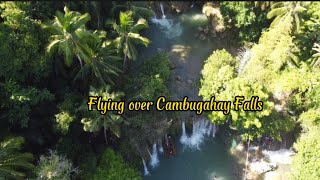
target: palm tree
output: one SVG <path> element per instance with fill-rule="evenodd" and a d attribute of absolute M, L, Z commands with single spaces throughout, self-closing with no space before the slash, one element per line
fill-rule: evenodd
<path fill-rule="evenodd" d="M 82 77 L 84 72 L 86 72 L 90 69 L 97 78 L 105 85 L 106 85 L 105 79 L 112 83 L 111 78 L 107 77 L 106 79 L 106 75 L 111 74 L 117 75 L 120 71 L 119 69 L 111 65 L 112 64 L 106 61 L 110 60 L 114 60 L 118 59 L 108 48 L 111 46 L 106 46 L 107 43 L 102 40 L 106 37 L 106 33 L 103 31 L 96 31 L 92 32 L 86 29 L 86 23 L 90 20 L 90 16 L 88 13 L 82 14 L 78 12 L 71 11 L 66 7 L 64 7 L 65 15 L 58 11 L 52 24 L 44 25 L 44 28 L 48 30 L 52 34 L 49 39 L 50 43 L 47 48 L 49 53 L 56 51 L 60 54 L 64 54 L 65 62 L 66 66 L 70 67 L 73 61 L 73 57 L 76 56 L 80 62 L 81 68 L 80 72 L 81 72 Z M 80 77 L 79 72 L 76 78 Z"/>
<path fill-rule="evenodd" d="M 295 22 L 294 24 L 296 28 L 295 28 L 297 33 L 298 32 L 300 31 L 300 22 L 301 20 L 300 13 L 306 10 L 306 8 L 302 7 L 308 4 L 303 4 L 303 2 L 293 1 L 290 1 L 286 2 L 279 2 L 272 4 L 271 9 L 271 11 L 267 14 L 267 18 L 270 19 L 274 17 L 275 17 L 271 25 L 272 26 L 276 25 L 282 21 L 285 17 L 290 16 L 294 17 Z"/>
<path fill-rule="evenodd" d="M 52 52 L 58 50 L 58 54 L 63 54 L 65 59 L 65 63 L 67 66 L 71 66 L 73 60 L 73 56 L 76 55 L 82 65 L 82 60 L 86 54 L 90 53 L 89 49 L 79 36 L 79 33 L 84 33 L 86 30 L 85 25 L 90 19 L 90 15 L 87 13 L 83 14 L 83 15 L 78 12 L 73 11 L 69 11 L 69 10 L 65 5 L 64 9 L 65 15 L 59 11 L 57 12 L 55 17 L 52 23 L 44 26 L 45 30 L 46 29 L 52 34 L 49 39 L 50 43 L 47 47 L 47 51 L 51 53 Z M 83 52 L 87 50 L 89 52 Z"/>
<path fill-rule="evenodd" d="M 315 67 L 320 66 L 320 45 L 318 43 L 314 43 L 313 48 L 311 48 L 315 51 L 316 51 L 312 56 L 311 66 Z"/>
<path fill-rule="evenodd" d="M 8 138 L 4 140 L 0 143 L 0 178 L 1 180 L 3 176 L 5 179 L 7 178 L 22 179 L 26 176 L 25 175 L 21 170 L 21 169 L 30 170 L 34 168 L 34 165 L 30 163 L 33 159 L 33 155 L 30 153 L 20 153 L 19 151 L 24 143 L 24 139 L 21 137 L 14 137 L 12 138 Z"/>
<path fill-rule="evenodd" d="M 109 112 L 103 115 L 101 115 L 99 111 L 95 109 L 94 111 L 89 111 L 89 113 L 86 117 L 81 120 L 81 122 L 84 126 L 83 127 L 84 131 L 93 132 L 99 132 L 103 127 L 104 132 L 104 136 L 106 144 L 108 143 L 107 138 L 107 130 L 111 132 L 118 137 L 120 137 L 120 123 L 124 122 L 120 115 Z M 103 100 L 106 101 L 109 99 L 112 99 L 112 101 L 119 101 L 120 99 L 124 94 L 120 92 L 121 93 L 109 93 L 111 87 L 107 86 L 98 90 L 92 87 L 90 87 L 90 91 L 89 96 L 99 96 L 103 97 Z M 80 107 L 87 112 L 87 106 Z"/>
<path fill-rule="evenodd" d="M 255 8 L 256 7 L 261 7 L 259 8 L 263 11 L 269 8 L 271 7 L 269 6 L 273 6 L 271 5 L 275 3 L 271 1 L 254 1 Z"/>
<path fill-rule="evenodd" d="M 121 71 L 117 66 L 118 62 L 122 59 L 117 55 L 116 48 L 117 47 L 113 47 L 111 42 L 110 41 L 106 41 L 102 40 L 106 37 L 106 33 L 103 31 L 95 31 L 89 36 L 91 36 L 90 41 L 87 41 L 88 46 L 91 48 L 92 52 L 87 57 L 88 59 L 84 65 L 80 70 L 75 78 L 76 79 L 81 77 L 83 78 L 87 76 L 91 71 L 95 77 L 97 77 L 104 86 L 107 86 L 107 82 L 114 84 L 114 82 L 111 77 L 112 76 L 118 76 Z"/>
<path fill-rule="evenodd" d="M 122 50 L 124 55 L 123 64 L 123 71 L 125 71 L 127 58 L 129 59 L 136 60 L 137 56 L 137 51 L 135 47 L 136 44 L 141 44 L 145 46 L 146 47 L 150 44 L 150 40 L 144 37 L 139 34 L 139 31 L 143 29 L 148 28 L 148 25 L 146 20 L 141 18 L 134 24 L 134 23 L 131 10 L 126 12 L 120 12 L 119 20 L 119 24 L 115 23 L 113 23 L 113 28 L 116 32 L 118 35 L 114 42 L 115 42 L 119 50 Z"/>

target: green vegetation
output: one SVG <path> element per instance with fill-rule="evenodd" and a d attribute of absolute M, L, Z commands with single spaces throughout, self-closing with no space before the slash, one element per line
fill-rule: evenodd
<path fill-rule="evenodd" d="M 134 14 L 130 11 L 128 12 L 120 12 L 119 19 L 119 24 L 115 23 L 113 23 L 113 28 L 116 32 L 118 36 L 115 40 L 116 45 L 118 49 L 119 50 L 123 51 L 124 58 L 123 63 L 123 70 L 125 70 L 127 61 L 127 57 L 129 59 L 136 60 L 137 58 L 137 51 L 135 47 L 136 44 L 142 44 L 147 47 L 150 42 L 147 38 L 143 37 L 139 34 L 139 31 L 143 29 L 148 28 L 148 25 L 145 19 L 142 18 L 138 20 L 136 24 L 134 24 L 133 15 Z"/>
<path fill-rule="evenodd" d="M 25 171 L 25 170 L 29 170 L 33 169 L 34 165 L 30 162 L 33 160 L 33 155 L 30 153 L 23 153 L 19 152 L 22 148 L 23 142 L 24 144 L 24 139 L 21 137 L 14 137 L 10 138 L 7 138 L 0 143 L 0 177 L 3 178 L 9 178 L 22 179 L 26 176 Z"/>
<path fill-rule="evenodd" d="M 291 131 L 298 126 L 302 127 L 302 132 L 293 147 L 297 152 L 293 159 L 291 179 L 317 179 L 320 165 L 315 159 L 319 158 L 319 141 L 315 133 L 319 131 L 319 91 L 319 68 L 318 64 L 319 40 L 316 30 L 319 24 L 319 4 L 307 2 L 276 2 L 278 3 L 259 4 L 255 3 L 256 8 L 262 5 L 269 7 L 262 10 L 268 19 L 273 19 L 270 27 L 262 32 L 258 42 L 254 44 L 250 50 L 249 58 L 243 60 L 243 55 L 235 59 L 225 50 L 217 50 L 205 61 L 199 93 L 205 100 L 214 95 L 219 99 L 227 99 L 236 95 L 252 96 L 254 94 L 258 95 L 264 101 L 264 109 L 256 113 L 250 113 L 231 111 L 227 123 L 222 113 L 213 112 L 207 114 L 212 121 L 221 124 L 226 124 L 245 139 L 254 139 L 266 134 L 281 140 L 281 133 Z M 240 31 L 246 32 L 242 28 L 246 26 L 256 26 L 256 22 L 262 20 L 259 18 L 251 18 L 255 20 L 251 22 L 249 17 L 254 17 L 256 11 L 243 6 L 254 6 L 249 2 L 222 2 L 221 7 L 224 13 L 233 12 L 231 23 Z M 255 42 L 254 38 L 245 38 L 240 34 L 240 41 L 248 41 Z M 266 22 L 265 18 L 261 22 Z"/>
<path fill-rule="evenodd" d="M 266 15 L 269 7 L 265 5 L 261 5 L 261 7 L 254 2 L 222 2 L 220 8 L 226 24 L 236 35 L 234 36 L 237 37 L 239 41 L 243 42 L 257 42 L 261 34 L 264 29 L 268 28 L 270 22 L 266 20 L 268 19 Z"/>
<path fill-rule="evenodd" d="M 71 179 L 72 175 L 77 174 L 80 172 L 75 168 L 74 168 L 72 164 L 69 160 L 64 157 L 60 156 L 54 151 L 50 151 L 50 154 L 47 156 L 41 156 L 40 159 L 39 163 L 37 167 L 37 179 L 50 179 L 48 180 L 55 179 L 67 180 Z"/>
<path fill-rule="evenodd" d="M 103 126 L 104 131 L 104 135 L 106 143 L 108 144 L 107 137 L 107 129 L 118 137 L 120 136 L 120 129 L 118 125 L 120 124 L 122 120 L 121 116 L 113 113 L 109 113 L 105 115 L 101 115 L 99 111 L 95 110 L 92 114 L 92 112 L 87 112 L 88 107 L 84 107 L 83 109 L 86 113 L 88 115 L 84 117 L 81 121 L 82 124 L 83 122 L 84 128 L 83 126 L 84 131 L 95 132 L 99 131 Z M 99 91 L 92 87 L 90 87 L 89 97 L 90 96 L 102 96 L 104 101 L 110 99 L 114 101 L 119 101 L 123 93 L 110 93 L 108 92 L 110 88 L 108 87 L 105 88 L 100 90 Z"/>
<path fill-rule="evenodd" d="M 98 111 L 87 111 L 88 96 L 102 96 L 103 100 L 124 101 L 152 101 L 163 95 L 168 99 L 173 98 L 169 88 L 172 78 L 183 83 L 180 77 L 171 78 L 171 70 L 182 68 L 170 63 L 171 54 L 167 53 L 166 49 L 154 51 L 158 46 L 151 41 L 149 25 L 151 17 L 162 12 L 157 2 L 56 2 L 10 2 L 0 1 L 0 175 L 1 179 L 141 179 L 141 157 L 149 157 L 147 150 L 150 144 L 161 142 L 162 138 L 170 132 L 176 132 L 175 120 L 181 120 L 177 113 L 156 111 L 153 107 L 150 111 L 125 111 L 120 115 L 112 111 L 102 114 Z M 214 123 L 227 126 L 227 131 L 240 136 L 245 140 L 254 141 L 265 135 L 281 141 L 284 133 L 292 132 L 298 136 L 292 148 L 297 152 L 293 157 L 291 179 L 318 179 L 320 170 L 320 141 L 317 135 L 320 128 L 320 2 L 264 2 L 229 2 L 211 3 L 213 10 L 220 10 L 226 30 L 223 34 L 235 44 L 245 45 L 239 55 L 234 57 L 232 53 L 222 48 L 214 51 L 207 59 L 199 59 L 199 64 L 205 60 L 199 85 L 199 94 L 203 100 L 208 100 L 214 95 L 216 100 L 233 101 L 235 96 L 245 96 L 246 100 L 250 100 L 251 96 L 258 96 L 263 103 L 263 110 L 253 112 L 232 110 L 228 115 L 216 111 L 205 114 Z M 173 5 L 163 3 L 167 13 L 174 16 Z M 208 28 L 193 28 L 205 33 L 212 33 L 212 23 Z M 183 56 L 188 55 L 187 49 L 174 49 Z M 169 44 L 178 47 L 180 42 L 173 40 Z M 221 32 L 214 32 L 217 38 L 223 38 Z M 200 2 L 194 6 L 202 7 L 205 2 Z M 202 16 L 192 15 L 194 21 Z M 178 4 L 174 4 L 176 9 L 182 8 Z M 155 38 L 164 38 L 164 33 Z M 47 154 L 48 148 L 53 150 Z"/>
<path fill-rule="evenodd" d="M 93 179 L 97 180 L 104 179 L 131 179 L 135 180 L 142 179 L 139 173 L 138 173 L 133 169 L 127 166 L 123 160 L 121 156 L 117 155 L 112 149 L 108 149 L 103 152 L 101 159 L 99 163 L 96 171 L 93 177 Z"/>

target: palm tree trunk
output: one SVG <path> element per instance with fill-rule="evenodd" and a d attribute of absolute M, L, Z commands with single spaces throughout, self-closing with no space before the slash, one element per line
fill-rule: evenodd
<path fill-rule="evenodd" d="M 125 53 L 124 58 L 123 67 L 123 71 L 125 74 L 126 67 L 127 55 Z"/>
<path fill-rule="evenodd" d="M 98 23 L 97 21 L 98 25 L 98 30 L 100 27 L 100 17 L 99 13 L 97 13 L 97 17 Z"/>
<path fill-rule="evenodd" d="M 246 158 L 245 171 L 244 180 L 246 180 L 247 173 L 247 169 L 248 159 L 249 154 L 248 151 L 249 153 L 250 139 L 248 139 L 248 145 L 247 149 Z"/>
<path fill-rule="evenodd" d="M 105 126 L 104 127 L 104 137 L 106 145 L 108 145 L 107 136 L 107 131 L 106 133 L 107 130 Z"/>
<path fill-rule="evenodd" d="M 106 120 L 105 121 L 105 116 L 103 117 L 104 121 L 103 125 L 104 129 L 104 137 L 106 145 L 108 145 L 107 136 L 107 130 L 105 122 Z"/>

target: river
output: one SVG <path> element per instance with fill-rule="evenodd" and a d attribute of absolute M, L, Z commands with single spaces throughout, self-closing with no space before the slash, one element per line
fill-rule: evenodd
<path fill-rule="evenodd" d="M 202 14 L 200 10 L 194 10 L 177 17 L 171 17 L 167 15 L 162 19 L 153 19 L 149 29 L 146 35 L 152 42 L 148 49 L 148 52 L 144 52 L 142 56 L 149 56 L 160 50 L 167 52 L 174 67 L 172 71 L 169 89 L 172 95 L 172 100 L 181 100 L 184 96 L 188 96 L 190 100 L 202 100 L 198 95 L 198 89 L 196 85 L 200 78 L 200 74 L 205 59 L 215 50 L 225 48 L 232 54 L 237 51 L 227 44 L 231 44 L 217 38 L 210 40 L 201 40 L 195 37 L 198 32 L 198 27 L 207 23 L 206 17 Z M 177 155 L 173 158 L 167 158 L 158 151 L 159 161 L 159 165 L 153 168 L 147 163 L 150 175 L 143 178 L 147 180 L 186 180 L 190 179 L 195 180 L 230 179 L 235 179 L 232 175 L 232 167 L 234 162 L 222 140 L 220 135 L 213 137 L 204 137 L 203 143 L 198 147 L 201 149 L 189 148 L 179 141 L 180 137 L 174 137 L 175 141 Z M 189 114 L 185 111 L 182 115 L 186 120 Z M 192 132 L 186 134 L 190 137 Z"/>

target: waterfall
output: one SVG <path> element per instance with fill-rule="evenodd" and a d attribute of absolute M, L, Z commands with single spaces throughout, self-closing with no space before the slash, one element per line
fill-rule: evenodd
<path fill-rule="evenodd" d="M 187 140 L 188 138 L 186 134 L 185 123 L 185 121 L 182 121 L 182 135 L 180 139 L 180 142 L 183 144 L 187 143 Z"/>
<path fill-rule="evenodd" d="M 214 138 L 217 131 L 217 127 L 214 123 L 212 129 L 212 134 L 213 138 Z"/>
<path fill-rule="evenodd" d="M 162 144 L 161 139 L 158 144 L 159 152 L 161 153 L 165 152 L 163 150 L 163 148 Z"/>
<path fill-rule="evenodd" d="M 210 135 L 211 132 L 213 128 L 213 124 L 211 122 L 209 126 L 209 127 L 206 132 L 206 135 Z M 208 122 L 208 121 L 207 120 L 207 122 Z"/>
<path fill-rule="evenodd" d="M 150 174 L 146 165 L 146 163 L 144 159 L 142 158 L 143 165 L 144 169 L 144 176 L 146 176 L 150 175 Z"/>
<path fill-rule="evenodd" d="M 154 168 L 158 166 L 159 162 L 157 150 L 157 146 L 155 142 L 153 145 L 153 147 L 151 157 L 150 165 Z"/>
<path fill-rule="evenodd" d="M 246 64 L 250 57 L 250 54 L 251 50 L 247 48 L 245 48 L 245 50 L 240 51 L 240 54 L 238 55 L 239 59 L 239 65 L 238 72 L 238 76 L 242 73 L 245 68 Z"/>
<path fill-rule="evenodd" d="M 292 150 L 288 149 L 280 149 L 276 151 L 273 151 L 263 150 L 262 153 L 263 154 L 268 158 L 271 163 L 276 163 L 287 164 L 291 164 L 292 158 L 291 156 L 295 154 L 294 153 Z"/>
<path fill-rule="evenodd" d="M 160 3 L 160 7 L 162 14 L 162 18 L 165 19 L 166 17 L 164 11 L 163 5 L 164 4 Z"/>
<path fill-rule="evenodd" d="M 176 23 L 175 25 L 172 19 L 161 18 L 163 19 L 158 19 L 155 17 L 154 16 L 151 20 L 152 23 L 159 25 L 160 29 L 165 35 L 168 39 L 171 39 L 180 36 L 182 33 L 182 27 L 180 23 Z"/>
<path fill-rule="evenodd" d="M 182 33 L 182 27 L 180 23 L 177 23 L 175 24 L 172 19 L 167 19 L 165 14 L 164 13 L 164 9 L 162 3 L 160 3 L 161 13 L 162 11 L 162 18 L 160 19 L 155 18 L 157 17 L 153 17 L 151 20 L 151 22 L 159 26 L 161 31 L 165 34 L 166 37 L 170 39 L 180 36 Z"/>
<path fill-rule="evenodd" d="M 203 118 L 201 119 L 197 119 L 193 120 L 193 130 L 191 136 L 188 137 L 186 133 L 185 126 L 185 121 L 182 122 L 182 135 L 180 139 L 180 142 L 184 145 L 190 148 L 195 149 L 200 149 L 200 146 L 203 142 L 205 138 L 205 137 L 209 137 L 212 133 L 213 138 L 214 136 L 215 138 L 216 128 L 215 124 L 213 124 L 207 119 Z"/>
<path fill-rule="evenodd" d="M 147 146 L 147 151 L 151 159 L 152 155 L 149 150 Z"/>

